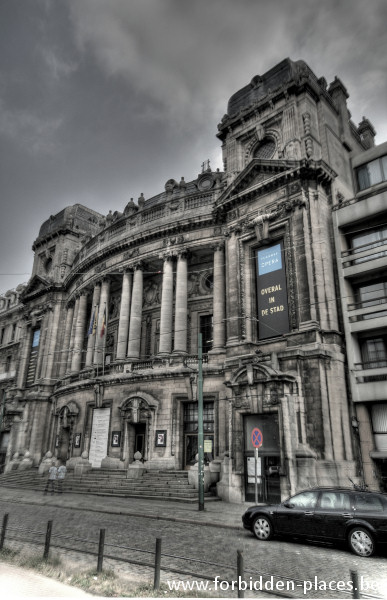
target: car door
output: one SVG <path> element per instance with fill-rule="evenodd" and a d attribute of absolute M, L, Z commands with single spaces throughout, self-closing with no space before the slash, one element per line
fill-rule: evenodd
<path fill-rule="evenodd" d="M 313 535 L 314 523 L 313 518 L 318 499 L 319 491 L 315 490 L 307 490 L 296 495 L 290 498 L 279 506 L 276 512 L 276 531 L 281 534 L 307 537 Z"/>
<path fill-rule="evenodd" d="M 358 521 L 362 521 L 366 524 L 369 524 L 371 528 L 376 535 L 377 540 L 384 543 L 387 542 L 387 510 L 386 501 L 383 497 L 371 492 L 359 492 L 355 494 L 355 516 Z"/>
<path fill-rule="evenodd" d="M 346 531 L 348 522 L 353 519 L 354 513 L 353 503 L 351 494 L 344 491 L 334 490 L 326 490 L 321 492 L 314 514 L 314 537 L 324 539 L 345 539 Z"/>

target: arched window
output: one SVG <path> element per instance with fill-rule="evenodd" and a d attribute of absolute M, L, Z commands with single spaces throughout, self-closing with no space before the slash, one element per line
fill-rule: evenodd
<path fill-rule="evenodd" d="M 261 159 L 269 159 L 273 157 L 276 147 L 275 141 L 271 139 L 265 138 L 258 146 L 255 150 L 253 157 Z"/>

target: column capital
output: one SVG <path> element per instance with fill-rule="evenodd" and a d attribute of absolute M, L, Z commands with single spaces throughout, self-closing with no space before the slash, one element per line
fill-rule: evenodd
<path fill-rule="evenodd" d="M 146 266 L 144 262 L 145 261 L 139 260 L 130 267 L 127 268 L 131 268 L 134 272 L 135 271 L 139 270 L 144 271 Z"/>
<path fill-rule="evenodd" d="M 188 258 L 190 254 L 190 250 L 186 247 L 181 248 L 176 251 L 176 256 L 178 259 L 183 258 Z"/>
<path fill-rule="evenodd" d="M 159 254 L 158 258 L 162 259 L 164 262 L 168 262 L 174 260 L 176 253 L 170 250 L 169 250 Z"/>
<path fill-rule="evenodd" d="M 225 244 L 224 240 L 219 240 L 221 241 L 215 242 L 210 246 L 213 251 L 223 251 L 225 248 Z"/>

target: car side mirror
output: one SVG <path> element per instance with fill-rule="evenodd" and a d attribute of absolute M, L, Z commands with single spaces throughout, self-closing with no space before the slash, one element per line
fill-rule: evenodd
<path fill-rule="evenodd" d="M 283 505 L 284 507 L 289 508 L 293 508 L 293 504 L 289 502 L 284 502 Z"/>

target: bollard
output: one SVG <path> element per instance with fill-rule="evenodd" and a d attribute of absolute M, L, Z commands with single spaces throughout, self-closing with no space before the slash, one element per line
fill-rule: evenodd
<path fill-rule="evenodd" d="M 53 521 L 48 521 L 47 526 L 47 528 L 45 542 L 43 557 L 44 560 L 47 560 L 49 555 L 52 526 Z"/>
<path fill-rule="evenodd" d="M 3 548 L 5 537 L 9 514 L 8 513 L 4 515 L 3 520 L 1 533 L 0 544 L 0 550 L 3 549 Z"/>
<path fill-rule="evenodd" d="M 103 558 L 104 550 L 105 530 L 106 529 L 100 529 L 99 545 L 98 552 L 97 572 L 99 573 L 102 572 Z"/>
<path fill-rule="evenodd" d="M 158 590 L 160 586 L 160 580 L 161 558 L 161 545 L 162 539 L 160 538 L 156 538 L 155 562 L 154 581 L 154 590 Z"/>
<path fill-rule="evenodd" d="M 244 591 L 241 587 L 241 582 L 245 581 L 244 580 L 244 565 L 243 550 L 237 550 L 237 571 L 238 593 L 238 598 L 244 598 Z"/>
<path fill-rule="evenodd" d="M 353 596 L 351 596 L 355 599 L 360 599 L 361 597 L 359 586 L 359 580 L 358 573 L 355 571 L 350 570 L 350 574 L 353 585 Z"/>

